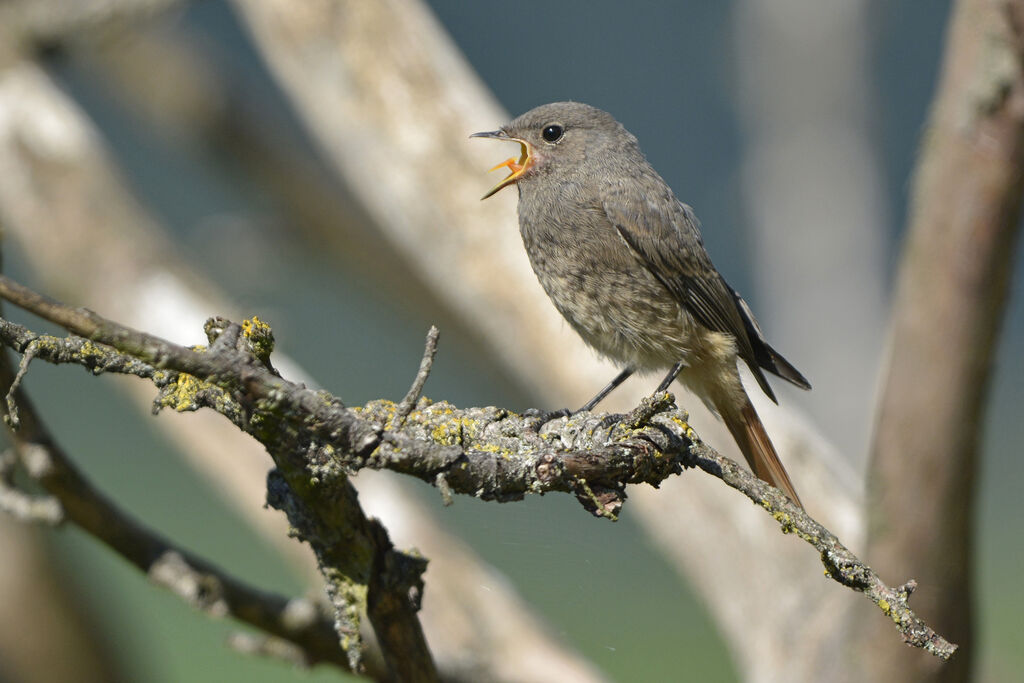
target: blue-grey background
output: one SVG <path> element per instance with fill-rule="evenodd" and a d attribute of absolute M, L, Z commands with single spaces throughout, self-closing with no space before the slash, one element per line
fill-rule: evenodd
<path fill-rule="evenodd" d="M 505 107 L 513 114 L 550 100 L 578 99 L 611 111 L 638 137 L 656 169 L 701 214 L 709 249 L 732 283 L 758 306 L 747 271 L 737 165 L 745 145 L 736 109 L 732 3 L 563 2 L 475 3 L 431 0 L 437 16 Z M 281 347 L 348 403 L 403 395 L 417 363 L 429 316 L 377 295 L 375 288 L 293 239 L 276 208 L 252 189 L 230 163 L 199 151 L 175 148 L 118 104 L 98 77 L 71 57 L 53 60 L 50 68 L 100 125 L 135 191 L 172 232 L 184 252 L 251 312 L 270 319 Z M 567 639 L 617 680 L 735 680 L 727 654 L 699 605 L 626 517 L 614 526 L 582 516 L 577 505 L 560 496 L 503 506 L 462 500 L 436 512 L 510 578 Z M 96 380 L 78 371 L 33 365 L 29 388 L 83 468 L 139 517 L 247 579 L 290 593 L 303 588 L 282 563 L 182 465 L 149 424 L 136 418 L 110 379 Z M 333 680 L 331 672 L 299 672 L 277 663 L 231 653 L 222 642 L 236 626 L 206 619 L 157 589 L 75 529 L 55 533 L 58 556 L 87 601 L 110 600 L 117 608 L 100 614 L 101 625 L 136 681 Z M 1019 451 L 1024 428 L 1018 418 L 1024 367 L 1024 319 L 1017 280 L 997 369 L 981 484 L 978 557 L 983 672 L 987 680 L 1007 680 L 1024 666 L 1018 616 L 1024 605 L 1024 591 L 1017 580 L 1024 558 L 1017 487 L 1024 477 Z M 911 170 L 937 73 L 949 3 L 871 2 L 865 40 L 871 57 L 872 137 L 882 161 L 890 279 L 897 260 Z M 487 366 L 464 339 L 446 335 L 427 394 L 462 404 L 528 405 L 531 398 Z M 269 106 L 289 115 L 227 6 L 213 1 L 192 4 L 171 29 L 197 35 L 233 60 L 248 87 L 264 89 Z M 226 267 L 238 239 L 263 241 L 275 256 L 273 272 Z M 31 280 L 14 255 L 7 260 L 13 275 Z M 224 228 L 223 216 L 239 217 L 250 229 Z M 421 486 L 423 498 L 434 502 L 435 494 Z"/>

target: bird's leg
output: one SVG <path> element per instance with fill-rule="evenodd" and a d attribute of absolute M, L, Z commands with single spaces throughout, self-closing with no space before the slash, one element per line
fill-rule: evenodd
<path fill-rule="evenodd" d="M 580 412 L 590 411 L 610 393 L 632 375 L 636 371 L 631 367 L 626 367 L 614 378 L 594 397 L 578 410 L 572 411 L 565 409 L 549 411 L 542 411 L 538 409 L 529 409 L 523 412 L 525 416 L 537 419 L 540 426 L 554 419 L 570 416 Z"/>
<path fill-rule="evenodd" d="M 578 410 L 574 412 L 590 411 L 606 397 L 612 391 L 620 385 L 634 373 L 635 369 L 627 366 L 588 402 Z"/>
<path fill-rule="evenodd" d="M 674 381 L 685 366 L 684 361 L 679 361 L 673 365 L 669 372 L 656 389 L 656 393 L 660 393 L 667 390 L 672 383 Z"/>

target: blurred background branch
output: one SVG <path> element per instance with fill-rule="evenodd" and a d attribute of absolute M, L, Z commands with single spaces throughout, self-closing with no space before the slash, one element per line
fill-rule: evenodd
<path fill-rule="evenodd" d="M 881 633 L 869 624 L 861 652 L 871 652 L 864 665 L 874 681 L 896 674 L 903 681 L 958 681 L 970 678 L 976 650 L 975 557 L 976 501 L 981 444 L 991 389 L 991 380 L 1017 254 L 1024 171 L 1024 1 L 963 0 L 955 5 L 941 76 L 915 174 L 908 225 L 894 298 L 886 364 L 876 418 L 869 473 L 867 552 L 875 566 L 892 576 L 918 566 L 917 578 L 934 584 L 920 595 L 922 609 L 936 619 L 966 650 L 947 666 L 937 667 L 881 642 Z"/>

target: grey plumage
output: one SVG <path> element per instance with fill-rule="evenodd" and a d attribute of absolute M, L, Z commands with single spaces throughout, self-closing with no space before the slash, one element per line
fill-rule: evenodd
<path fill-rule="evenodd" d="M 643 156 L 635 137 L 606 112 L 580 103 L 564 102 L 545 105 L 527 112 L 499 130 L 475 135 L 520 142 L 524 155 L 505 164 L 514 172 L 487 196 L 514 182 L 518 187 L 520 230 L 535 274 L 558 310 L 589 345 L 627 369 L 585 408 L 590 408 L 633 370 L 660 370 L 682 363 L 680 379 L 722 416 L 757 475 L 784 489 L 795 502 L 800 501 L 742 387 L 735 362 L 740 358 L 749 366 L 764 393 L 776 400 L 763 371 L 768 371 L 806 389 L 811 387 L 803 376 L 767 343 L 747 304 L 721 277 L 705 250 L 694 211 L 680 201 Z"/>

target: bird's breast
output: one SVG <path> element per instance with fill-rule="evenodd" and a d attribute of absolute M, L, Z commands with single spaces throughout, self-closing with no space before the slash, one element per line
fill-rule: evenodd
<path fill-rule="evenodd" d="M 529 260 L 542 286 L 560 313 L 590 346 L 615 361 L 642 369 L 662 368 L 682 359 L 691 345 L 693 321 L 670 293 L 649 271 L 622 239 L 599 207 L 565 200 L 564 196 L 543 205 L 520 199 L 520 229 Z"/>

